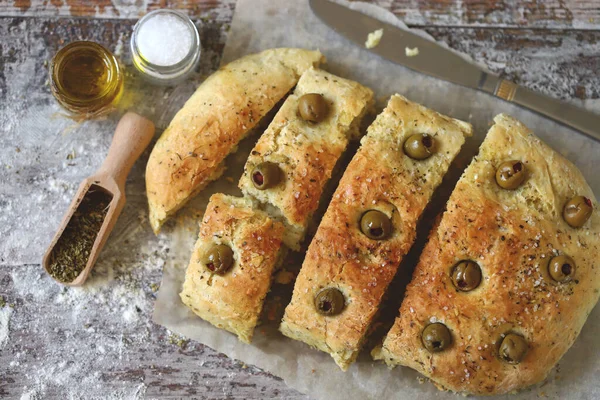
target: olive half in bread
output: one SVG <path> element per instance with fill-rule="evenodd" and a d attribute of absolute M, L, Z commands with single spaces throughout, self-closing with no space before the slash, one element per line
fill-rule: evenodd
<path fill-rule="evenodd" d="M 509 393 L 542 381 L 574 342 L 600 294 L 600 269 L 597 264 L 600 251 L 600 217 L 592 191 L 576 167 L 546 145 L 521 123 L 508 115 L 498 115 L 477 156 L 465 171 L 453 192 L 437 228 L 432 232 L 408 287 L 397 319 L 381 346 L 373 351 L 374 357 L 392 365 L 409 366 L 427 376 L 441 388 L 462 393 L 485 395 Z M 421 334 L 432 322 L 444 324 L 452 338 L 451 346 L 434 353 Z"/>
<path fill-rule="evenodd" d="M 304 342 L 331 355 L 340 367 L 346 370 L 358 354 L 384 294 L 400 263 L 415 239 L 417 222 L 435 190 L 472 129 L 470 124 L 447 117 L 410 101 L 396 94 L 369 128 L 367 134 L 361 141 L 361 146 L 347 168 L 309 248 L 295 286 L 292 300 L 286 309 L 280 329 L 284 335 Z M 330 295 L 327 303 L 322 300 L 324 291 Z"/>

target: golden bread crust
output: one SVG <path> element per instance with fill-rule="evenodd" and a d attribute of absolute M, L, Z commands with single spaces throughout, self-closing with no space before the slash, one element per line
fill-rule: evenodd
<path fill-rule="evenodd" d="M 294 92 L 287 99 L 255 146 L 249 157 L 239 184 L 243 193 L 274 207 L 272 211 L 280 214 L 289 232 L 284 238 L 285 245 L 298 251 L 312 214 L 317 210 L 325 184 L 330 178 L 335 165 L 345 150 L 350 138 L 358 137 L 360 120 L 371 109 L 374 103 L 372 91 L 356 82 L 341 78 L 324 71 L 311 68 L 302 75 Z M 306 93 L 321 93 L 330 107 L 327 119 L 315 124 L 303 120 L 298 114 L 298 101 Z M 274 162 L 279 165 L 285 176 L 284 181 L 275 187 L 262 191 L 255 188 L 251 180 L 251 174 L 255 166 L 264 161 Z"/>
<path fill-rule="evenodd" d="M 323 57 L 319 51 L 281 48 L 268 50 L 241 58 L 222 67 L 203 82 L 173 119 L 152 150 L 146 169 L 146 183 L 150 214 L 150 222 L 156 234 L 165 220 L 180 208 L 211 181 L 218 178 L 223 171 L 222 163 L 226 156 L 235 149 L 240 140 L 293 88 L 302 73 L 309 68 L 323 61 Z"/>
<path fill-rule="evenodd" d="M 541 381 L 573 343 L 597 300 L 600 292 L 600 267 L 597 262 L 600 249 L 600 216 L 594 195 L 577 168 L 542 142 L 520 122 L 506 115 L 499 115 L 481 147 L 480 152 L 464 173 L 451 196 L 438 228 L 432 232 L 409 285 L 397 319 L 380 348 L 374 350 L 373 355 L 391 365 L 406 365 L 431 378 L 438 386 L 457 392 L 485 395 L 509 393 Z M 483 277 L 481 284 L 471 292 L 460 292 L 455 289 L 450 276 L 451 267 L 462 259 L 472 259 L 481 266 Z M 515 191 L 501 189 L 495 182 L 495 169 L 505 160 L 521 160 L 527 168 L 527 180 Z M 578 229 L 571 228 L 561 217 L 564 204 L 578 194 L 592 199 L 595 211 L 583 227 Z M 453 344 L 446 350 L 431 355 L 421 344 L 421 332 L 427 324 L 435 321 L 444 323 L 452 332 Z M 529 348 L 525 358 L 518 364 L 509 364 L 497 358 L 500 336 L 509 332 L 520 334 L 528 341 Z M 576 262 L 575 278 L 571 283 L 558 283 L 549 276 L 547 266 L 550 259 L 559 254 L 570 255 Z"/>
<path fill-rule="evenodd" d="M 250 342 L 261 312 L 264 299 L 269 290 L 273 272 L 278 262 L 284 228 L 282 224 L 271 219 L 264 212 L 254 209 L 250 200 L 215 193 L 211 198 L 201 224 L 199 236 L 188 267 L 181 295 L 182 302 L 202 318 L 216 326 L 234 333 L 244 342 Z M 225 244 L 231 247 L 234 253 L 234 264 L 231 270 L 222 276 L 209 272 L 201 260 L 201 254 L 212 244 Z"/>
<path fill-rule="evenodd" d="M 286 309 L 280 329 L 284 335 L 306 343 L 330 354 L 341 368 L 346 370 L 356 357 L 388 285 L 395 274 L 401 260 L 413 243 L 417 223 L 434 190 L 438 186 L 452 161 L 471 132 L 470 124 L 447 117 L 414 103 L 399 95 L 395 95 L 390 100 L 386 108 L 369 128 L 366 136 L 362 139 L 360 148 L 347 168 L 309 248 L 295 286 L 292 300 Z M 359 223 L 362 213 L 372 209 L 380 210 L 393 220 L 394 230 L 391 238 L 381 241 L 371 240 L 360 232 Z M 323 316 L 317 313 L 313 304 L 315 296 L 323 287 L 337 287 L 346 297 L 346 309 L 337 316 Z M 417 161 L 406 156 L 402 149 L 405 139 L 416 133 L 430 133 L 438 143 L 438 151 L 427 160 Z"/>

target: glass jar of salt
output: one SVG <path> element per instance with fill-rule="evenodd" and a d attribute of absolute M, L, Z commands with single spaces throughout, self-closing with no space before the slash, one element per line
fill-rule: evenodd
<path fill-rule="evenodd" d="M 175 84 L 183 80 L 193 71 L 199 60 L 201 51 L 200 37 L 195 25 L 186 15 L 172 10 L 160 9 L 149 13 L 139 20 L 135 26 L 131 40 L 131 49 L 134 66 L 141 72 L 144 77 L 155 83 L 162 84 Z"/>

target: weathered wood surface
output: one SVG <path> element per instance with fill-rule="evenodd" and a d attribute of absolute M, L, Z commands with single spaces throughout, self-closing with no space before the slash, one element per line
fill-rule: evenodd
<path fill-rule="evenodd" d="M 469 0 L 462 1 L 449 0 L 374 0 L 373 2 L 391 11 L 410 25 L 465 26 L 551 28 L 560 29 L 564 28 L 595 29 L 600 21 L 600 4 L 594 0 Z M 233 9 L 236 0 L 206 0 L 198 1 L 176 0 L 145 0 L 132 2 L 124 0 L 105 0 L 93 1 L 71 0 L 8 0 L 0 3 L 0 15 L 67 16 L 85 16 L 111 18 L 136 18 L 154 9 L 167 7 L 179 9 L 195 17 L 212 12 L 216 15 L 226 16 L 229 10 Z"/>
<path fill-rule="evenodd" d="M 147 229 L 129 228 L 144 223 L 145 208 L 135 208 L 144 202 L 142 175 L 146 154 L 133 169 L 127 192 L 129 203 L 124 213 L 128 220 L 120 222 L 92 278 L 91 287 L 85 291 L 61 288 L 44 275 L 38 260 L 49 238 L 34 233 L 53 231 L 80 179 L 94 171 L 107 148 L 117 118 L 75 126 L 56 117 L 57 107 L 47 87 L 47 61 L 64 44 L 76 39 L 89 39 L 101 42 L 127 60 L 129 36 L 136 17 L 158 7 L 182 8 L 198 21 L 204 46 L 201 66 L 191 83 L 173 88 L 151 87 L 130 74 L 127 79 L 128 91 L 136 94 L 126 104 L 153 119 L 162 130 L 199 81 L 217 67 L 235 6 L 235 0 L 174 1 L 154 0 L 132 2 L 103 0 L 96 2 L 50 0 L 0 1 L 0 398 L 44 399 L 49 398 L 195 398 L 199 399 L 262 398 L 306 398 L 270 374 L 229 359 L 200 344 L 182 341 L 150 321 L 153 303 L 168 249 L 161 248 Z M 524 85 L 563 98 L 600 99 L 600 7 L 596 1 L 457 1 L 375 0 L 413 25 L 421 25 L 433 36 Z M 134 249 L 124 258 L 114 249 L 128 244 L 119 240 L 134 234 L 147 236 L 152 250 Z M 69 160 L 66 155 L 82 147 L 86 149 Z"/>

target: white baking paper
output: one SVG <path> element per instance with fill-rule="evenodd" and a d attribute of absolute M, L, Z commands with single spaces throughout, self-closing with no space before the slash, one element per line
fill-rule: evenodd
<path fill-rule="evenodd" d="M 225 63 L 247 54 L 275 47 L 296 47 L 320 49 L 328 58 L 327 71 L 358 81 L 375 90 L 380 111 L 391 94 L 396 92 L 443 113 L 473 123 L 476 135 L 467 142 L 458 165 L 465 165 L 477 149 L 496 114 L 503 112 L 513 115 L 534 130 L 542 139 L 577 165 L 583 173 L 597 196 L 600 192 L 600 175 L 596 172 L 600 159 L 600 144 L 576 132 L 533 113 L 488 95 L 428 77 L 382 59 L 340 37 L 314 16 L 305 0 L 238 0 L 223 59 Z M 340 371 L 329 356 L 279 335 L 276 322 L 266 323 L 258 328 L 252 345 L 242 344 L 231 334 L 216 328 L 198 318 L 181 303 L 178 295 L 197 232 L 197 210 L 202 210 L 213 192 L 239 193 L 236 187 L 245 160 L 255 140 L 255 136 L 244 141 L 238 153 L 228 159 L 228 171 L 223 178 L 209 187 L 180 214 L 176 224 L 170 223 L 163 232 L 171 241 L 171 260 L 165 265 L 162 284 L 155 307 L 154 320 L 171 330 L 207 345 L 233 358 L 252 364 L 283 378 L 288 385 L 317 399 L 412 399 L 457 399 L 456 395 L 439 391 L 416 372 L 402 367 L 390 370 L 382 364 L 373 362 L 366 350 L 348 372 Z M 596 307 L 590 316 L 579 338 L 544 383 L 515 395 L 500 398 L 529 399 L 543 397 L 558 399 L 599 399 L 600 393 L 600 307 Z M 392 14 L 374 5 L 354 2 L 350 6 L 390 23 L 404 27 Z M 586 106 L 600 113 L 600 106 L 587 102 Z M 405 48 L 399 45 L 398 51 L 403 52 Z"/>

